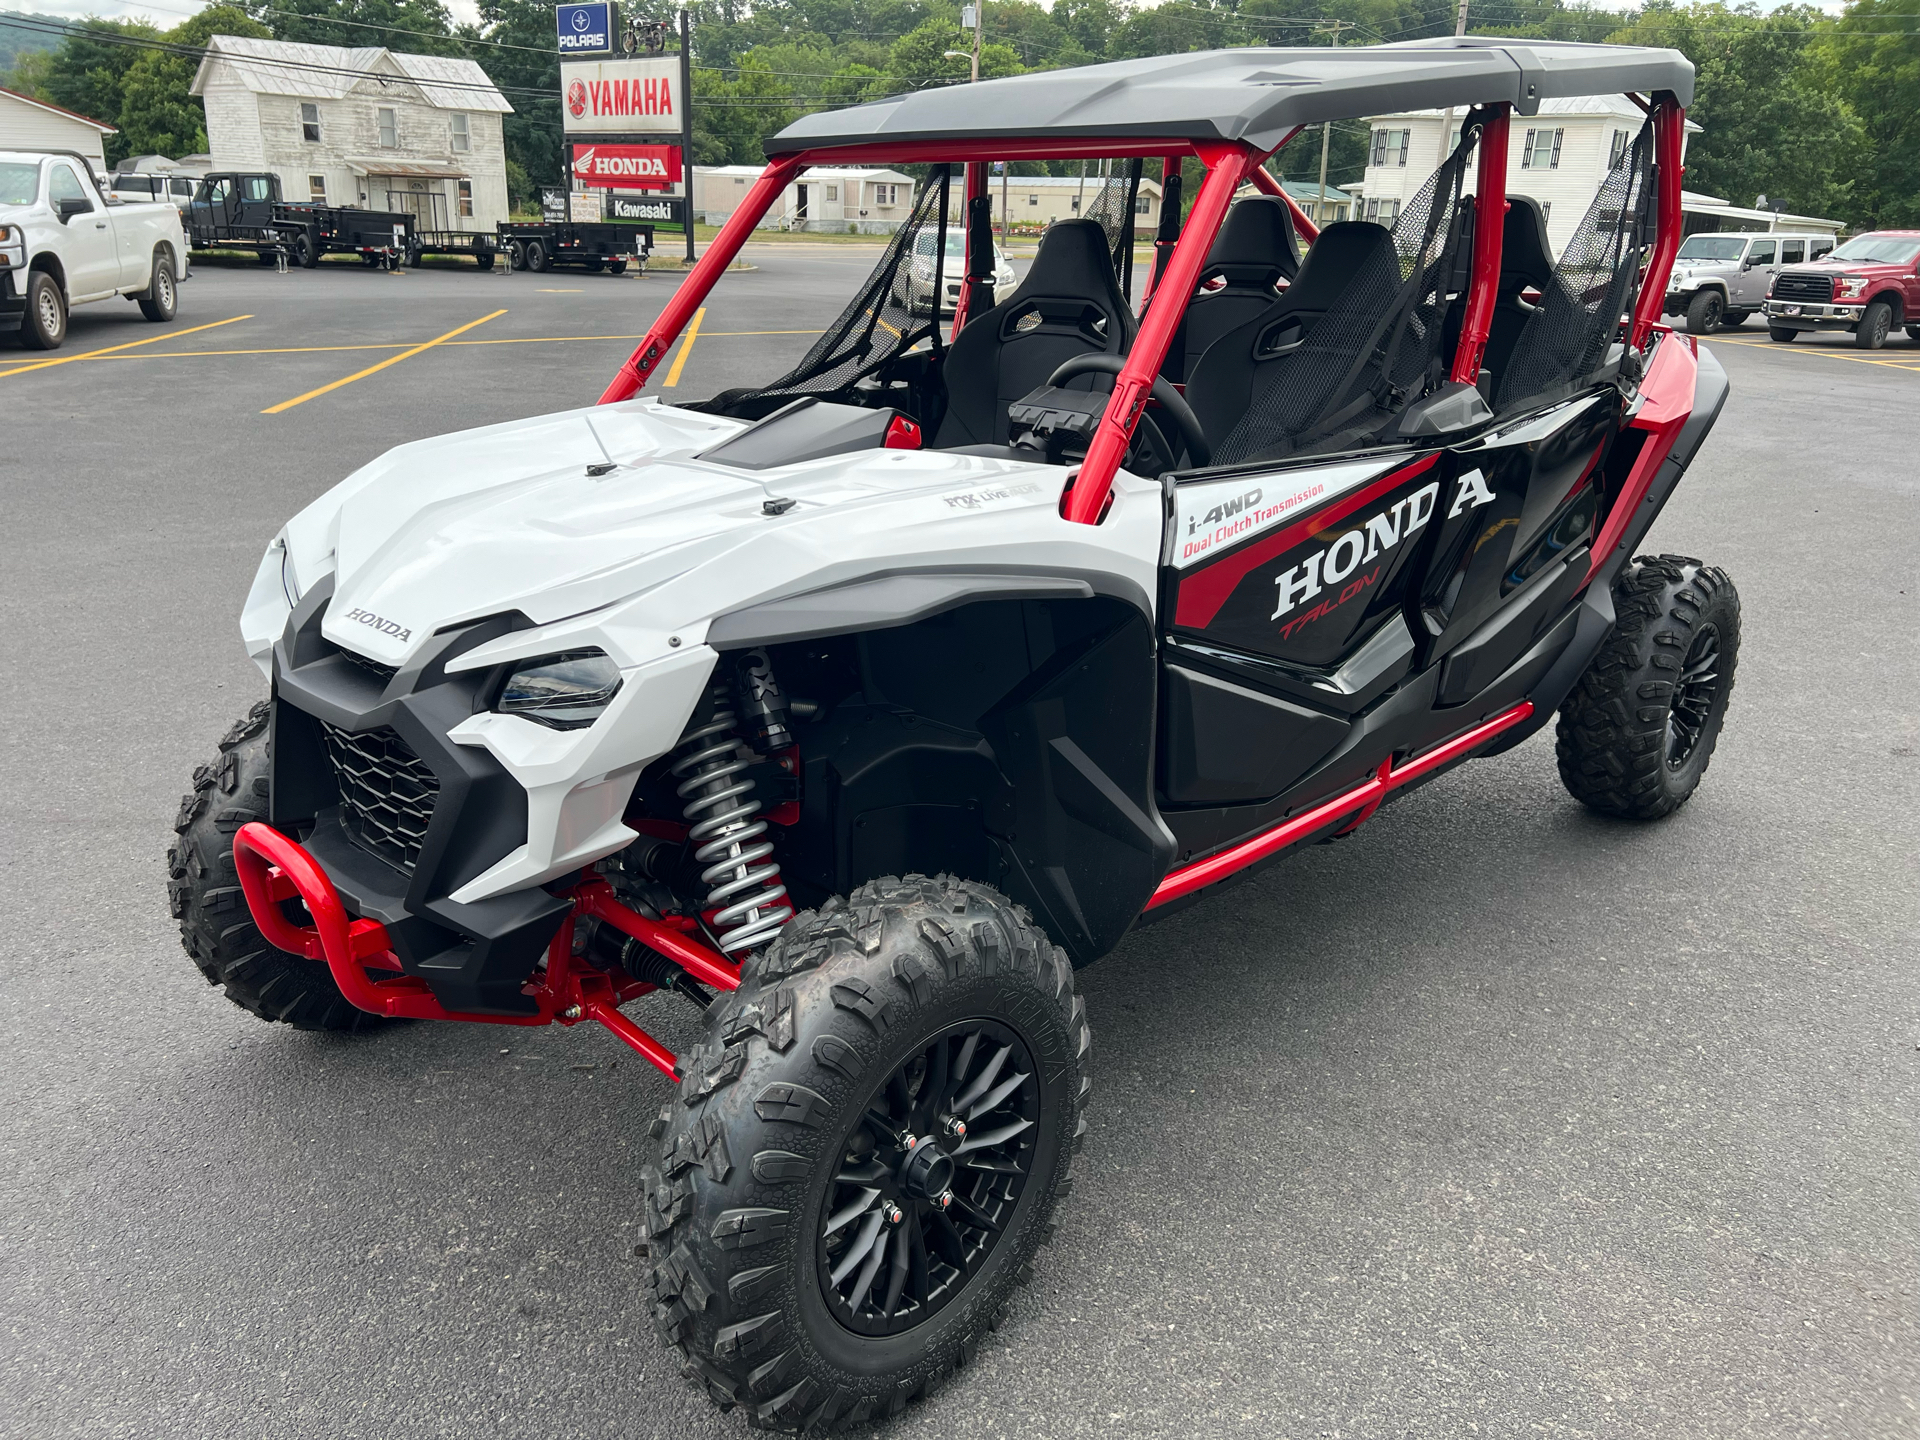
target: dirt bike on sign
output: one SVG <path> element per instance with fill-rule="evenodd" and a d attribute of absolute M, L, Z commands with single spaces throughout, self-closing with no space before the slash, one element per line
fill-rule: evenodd
<path fill-rule="evenodd" d="M 673 1078 L 632 1203 L 645 1215 L 653 1315 L 698 1386 L 768 1428 L 838 1427 L 899 1410 L 968 1359 L 1052 1228 L 1089 1102 L 1089 1027 L 1073 973 L 1146 925 L 1307 844 L 1348 833 L 1406 788 L 1518 744 L 1557 716 L 1560 771 L 1577 799 L 1607 814 L 1653 820 L 1692 795 L 1721 730 L 1738 650 L 1738 598 L 1723 572 L 1683 557 L 1630 558 L 1710 429 L 1727 392 L 1719 366 L 1658 320 L 1680 231 L 1681 135 L 1694 71 L 1674 51 L 1456 38 L 1362 49 L 1226 50 L 993 81 L 806 117 L 770 141 L 768 168 L 596 407 L 402 445 L 294 517 L 266 550 L 241 625 L 272 692 L 226 739 L 182 808 L 171 889 L 190 953 L 208 978 L 262 1017 L 330 1029 L 414 1016 L 513 1025 L 598 1022 Z M 760 217 L 810 165 L 924 165 L 911 215 L 844 313 L 786 376 L 687 405 L 636 397 Z M 1454 108 L 1461 138 L 1391 229 L 1356 221 L 1314 230 L 1262 164 L 1301 130 L 1381 109 Z M 1630 92 L 1649 114 L 1557 261 L 1537 202 L 1507 192 L 1510 117 L 1558 97 Z M 1018 287 L 995 303 L 988 164 L 1057 158 L 1109 160 L 1081 218 L 1054 225 Z M 957 314 L 909 308 L 898 272 L 952 226 L 967 233 Z M 649 991 L 673 991 L 704 1011 L 704 1040 L 676 1057 L 621 1008 Z M 1134 191 L 1151 163 L 1167 192 L 1152 266 L 1132 267 Z M 1183 225 L 1180 166 L 1205 170 Z"/>

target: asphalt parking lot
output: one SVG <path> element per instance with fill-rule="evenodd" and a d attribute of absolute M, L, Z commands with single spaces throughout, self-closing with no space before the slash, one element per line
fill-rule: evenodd
<path fill-rule="evenodd" d="M 1055 1244 L 970 1373 L 880 1433 L 902 1437 L 1893 1437 L 1920 1433 L 1919 983 L 1914 962 L 1920 816 L 1919 347 L 1900 337 L 1872 358 L 1831 340 L 1770 347 L 1758 326 L 1711 341 L 1734 385 L 1720 423 L 1652 541 L 1727 567 L 1745 602 L 1740 674 L 1727 727 L 1699 795 L 1671 820 L 1643 829 L 1588 816 L 1560 788 L 1548 735 L 1412 793 L 1359 832 L 1135 937 L 1080 977 L 1095 1032 L 1093 1131 Z M 76 310 L 67 349 L 49 356 L 0 344 L 0 755 L 0 1034 L 13 1076 L 0 1128 L 0 1437 L 702 1437 L 744 1433 L 687 1388 L 652 1334 L 635 1259 L 637 1161 L 665 1083 L 605 1034 L 415 1025 L 356 1040 L 266 1027 L 207 988 L 180 954 L 161 861 L 186 776 L 262 689 L 235 624 L 259 551 L 291 512 L 396 442 L 591 402 L 672 290 L 672 277 L 200 268 L 165 330 L 115 301 Z M 692 398 L 785 368 L 868 270 L 872 250 L 764 246 L 717 290 L 666 394 Z M 690 1033 L 673 1001 L 650 996 L 634 1010 L 676 1048 Z"/>

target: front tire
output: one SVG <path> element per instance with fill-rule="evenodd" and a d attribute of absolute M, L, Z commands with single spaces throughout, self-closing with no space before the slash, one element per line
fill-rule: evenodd
<path fill-rule="evenodd" d="M 214 763 L 195 768 L 191 791 L 183 797 L 174 827 L 178 837 L 167 853 L 170 911 L 179 922 L 183 948 L 210 985 L 224 986 L 228 1000 L 266 1021 L 282 1021 L 302 1030 L 356 1031 L 376 1029 L 390 1022 L 357 1009 L 341 994 L 325 964 L 272 947 L 252 921 L 233 860 L 233 836 L 243 824 L 269 817 L 269 702 L 260 701 L 226 733 Z"/>
<path fill-rule="evenodd" d="M 791 921 L 773 945 L 744 965 L 741 989 L 708 1010 L 708 1041 L 684 1058 L 681 1093 L 656 1122 L 660 1168 L 648 1171 L 645 1221 L 656 1324 L 686 1362 L 686 1375 L 721 1405 L 742 1405 L 755 1428 L 835 1430 L 899 1412 L 970 1360 L 1051 1231 L 1054 1206 L 1069 1191 L 1069 1159 L 1083 1128 L 1089 1032 L 1067 960 L 1017 908 L 983 884 L 913 876 L 882 879 Z"/>
<path fill-rule="evenodd" d="M 1574 797 L 1601 814 L 1652 821 L 1672 813 L 1690 798 L 1705 773 L 1725 718 L 1737 664 L 1740 633 L 1740 599 L 1726 572 L 1686 557 L 1664 555 L 1637 559 L 1614 584 L 1615 625 L 1561 710 L 1556 747 L 1560 778 Z"/>
<path fill-rule="evenodd" d="M 1710 335 L 1718 329 L 1726 309 L 1724 297 L 1716 289 L 1697 292 L 1688 305 L 1686 318 L 1688 332 L 1697 335 Z"/>
<path fill-rule="evenodd" d="M 1783 344 L 1792 343 L 1800 333 L 1797 329 L 1770 325 L 1767 330 L 1770 341 Z"/>
<path fill-rule="evenodd" d="M 533 273 L 545 273 L 551 266 L 544 243 L 536 239 L 526 242 L 525 249 L 526 268 Z"/>
<path fill-rule="evenodd" d="M 1892 328 L 1893 318 L 1892 308 L 1886 301 L 1876 300 L 1865 307 L 1855 331 L 1854 340 L 1857 348 L 1872 350 L 1880 349 L 1884 344 Z"/>
<path fill-rule="evenodd" d="M 65 297 L 59 282 L 47 271 L 34 271 L 29 274 L 26 290 L 26 307 L 22 317 L 20 333 L 23 343 L 30 348 L 49 351 L 58 349 L 64 341 L 67 331 L 67 307 Z"/>
<path fill-rule="evenodd" d="M 156 255 L 153 261 L 149 286 L 146 292 L 138 297 L 139 308 L 146 319 L 158 323 L 169 323 L 177 314 L 177 293 L 172 260 L 163 255 Z"/>

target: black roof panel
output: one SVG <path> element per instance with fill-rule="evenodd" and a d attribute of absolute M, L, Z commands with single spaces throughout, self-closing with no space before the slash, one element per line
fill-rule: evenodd
<path fill-rule="evenodd" d="M 816 148 L 924 140 L 969 141 L 1034 136 L 1243 141 L 1268 150 L 1292 127 L 1374 114 L 1505 101 L 1529 115 L 1546 99 L 1671 90 L 1683 106 L 1691 103 L 1695 68 L 1679 51 L 1669 49 L 1471 36 L 1338 48 L 1240 48 L 1137 59 L 945 87 L 802 118 L 765 142 L 769 156 Z"/>

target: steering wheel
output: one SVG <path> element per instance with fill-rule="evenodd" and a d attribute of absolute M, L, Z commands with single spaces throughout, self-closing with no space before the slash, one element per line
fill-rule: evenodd
<path fill-rule="evenodd" d="M 1197 416 L 1179 392 L 1162 376 L 1156 375 L 1152 381 L 1151 396 L 1173 420 L 1185 450 L 1189 465 L 1196 468 L 1208 466 L 1211 459 L 1211 450 Z M 1124 357 L 1102 353 L 1090 353 L 1069 358 L 1054 370 L 1046 384 L 1059 387 L 1079 375 L 1098 373 L 1118 376 L 1126 362 Z"/>

